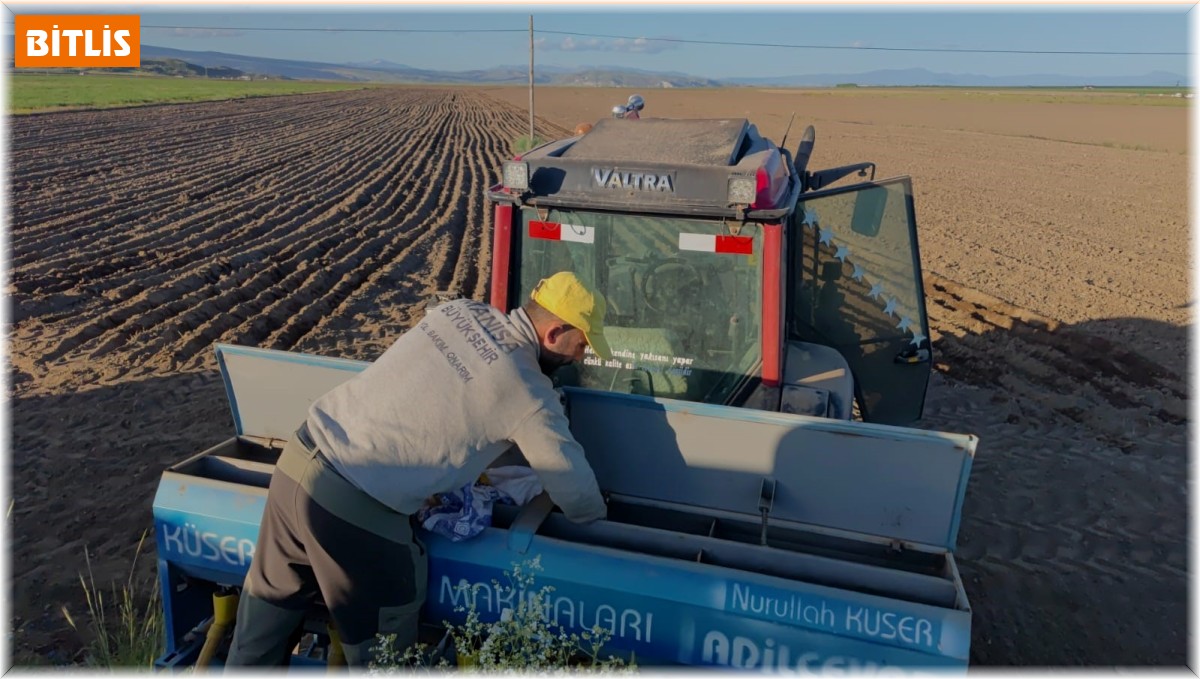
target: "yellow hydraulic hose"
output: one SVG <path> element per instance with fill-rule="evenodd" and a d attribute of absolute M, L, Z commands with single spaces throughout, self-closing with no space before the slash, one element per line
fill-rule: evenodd
<path fill-rule="evenodd" d="M 229 629 L 234 625 L 239 599 L 237 592 L 215 592 L 213 596 L 213 605 L 214 615 L 212 624 L 208 628 L 206 639 L 196 663 L 197 668 L 210 665 L 218 647 Z"/>
<path fill-rule="evenodd" d="M 327 666 L 330 671 L 334 671 L 334 667 L 346 666 L 346 660 L 340 636 L 334 623 L 330 621 L 327 627 L 330 639 L 329 651 L 327 655 Z"/>

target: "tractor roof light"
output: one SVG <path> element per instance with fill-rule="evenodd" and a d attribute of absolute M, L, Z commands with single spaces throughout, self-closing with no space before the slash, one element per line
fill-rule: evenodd
<path fill-rule="evenodd" d="M 502 168 L 503 178 L 503 185 L 510 189 L 524 191 L 529 189 L 529 166 L 527 162 L 509 161 L 505 161 Z"/>
<path fill-rule="evenodd" d="M 752 176 L 736 175 L 729 178 L 728 183 L 728 202 L 731 204 L 739 204 L 748 205 L 755 202 L 757 195 L 757 176 Z"/>

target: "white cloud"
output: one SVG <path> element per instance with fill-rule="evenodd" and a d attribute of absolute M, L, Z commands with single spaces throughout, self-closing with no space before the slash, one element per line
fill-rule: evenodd
<path fill-rule="evenodd" d="M 677 44 L 658 40 L 653 40 L 642 37 L 631 39 L 620 38 L 616 39 L 578 38 L 568 36 L 560 40 L 554 41 L 543 38 L 535 39 L 535 48 L 547 51 L 579 52 L 588 51 L 652 54 L 679 48 Z"/>

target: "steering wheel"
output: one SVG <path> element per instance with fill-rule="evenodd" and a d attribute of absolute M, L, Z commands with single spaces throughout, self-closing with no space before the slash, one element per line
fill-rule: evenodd
<path fill-rule="evenodd" d="M 665 312 L 672 302 L 678 303 L 678 298 L 671 294 L 677 291 L 685 297 L 695 295 L 702 283 L 702 277 L 697 269 L 680 258 L 670 258 L 651 267 L 642 280 L 642 294 L 647 307 L 656 312 Z"/>

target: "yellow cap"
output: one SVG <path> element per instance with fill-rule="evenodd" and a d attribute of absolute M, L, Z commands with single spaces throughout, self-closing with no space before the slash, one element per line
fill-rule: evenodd
<path fill-rule="evenodd" d="M 531 298 L 548 311 L 583 332 L 593 351 L 606 361 L 612 357 L 609 346 L 603 334 L 603 321 L 606 311 L 606 302 L 603 296 L 586 285 L 574 273 L 563 271 L 555 274 L 540 281 L 533 290 Z"/>

